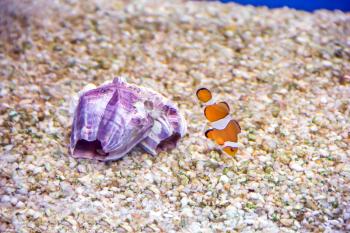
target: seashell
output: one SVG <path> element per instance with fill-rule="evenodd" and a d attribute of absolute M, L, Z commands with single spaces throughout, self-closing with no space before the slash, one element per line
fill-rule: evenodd
<path fill-rule="evenodd" d="M 148 152 L 154 155 L 163 150 L 173 149 L 176 145 L 179 139 L 185 134 L 186 128 L 186 123 L 176 106 L 160 94 L 149 89 L 129 84 L 121 78 L 115 78 L 112 83 L 108 83 L 96 88 L 93 85 L 83 89 L 79 94 L 79 101 L 75 108 L 72 128 L 70 148 L 72 157 L 94 159 L 105 161 L 116 160 L 126 155 L 135 146 L 139 145 Z"/>

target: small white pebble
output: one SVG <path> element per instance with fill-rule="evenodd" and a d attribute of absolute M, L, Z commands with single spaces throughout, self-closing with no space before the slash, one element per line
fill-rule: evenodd
<path fill-rule="evenodd" d="M 189 227 L 190 232 L 197 233 L 203 232 L 201 231 L 201 227 L 200 223 L 196 222 L 193 222 Z"/>
<path fill-rule="evenodd" d="M 81 173 L 85 173 L 86 171 L 86 166 L 82 165 L 84 164 L 79 164 L 77 167 L 78 171 Z"/>
<path fill-rule="evenodd" d="M 12 205 L 16 205 L 18 201 L 19 200 L 15 197 L 11 197 L 11 200 L 10 201 Z"/>
<path fill-rule="evenodd" d="M 29 164 L 28 166 L 27 164 L 27 169 L 31 171 L 32 171 L 36 168 L 35 167 L 33 164 Z"/>
<path fill-rule="evenodd" d="M 230 179 L 225 175 L 223 175 L 220 177 L 220 181 L 225 184 L 228 183 L 229 183 Z"/>
<path fill-rule="evenodd" d="M 38 174 L 42 172 L 43 171 L 42 167 L 36 167 L 32 170 L 33 172 L 33 174 Z"/>
<path fill-rule="evenodd" d="M 296 162 L 295 163 L 294 161 L 290 163 L 289 166 L 292 170 L 294 170 L 298 172 L 302 172 L 304 169 L 301 165 L 300 163 Z"/>
<path fill-rule="evenodd" d="M 24 208 L 25 206 L 25 205 L 22 201 L 18 201 L 16 205 L 17 208 Z"/>
<path fill-rule="evenodd" d="M 11 201 L 11 198 L 7 195 L 3 195 L 1 198 L 1 202 L 3 203 L 7 203 Z"/>
<path fill-rule="evenodd" d="M 181 206 L 183 207 L 188 205 L 189 200 L 185 197 L 181 199 Z"/>

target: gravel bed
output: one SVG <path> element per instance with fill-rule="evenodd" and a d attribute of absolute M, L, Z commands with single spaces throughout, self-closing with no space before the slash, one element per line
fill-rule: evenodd
<path fill-rule="evenodd" d="M 312 13 L 287 9 L 270 9 L 214 2 L 156 1 L 120 1 L 94 0 L 38 1 L 0 0 L 0 10 L 0 96 L 0 232 L 256 232 L 350 232 L 350 13 L 319 11 Z M 70 158 L 68 148 L 71 122 L 70 103 L 73 95 L 89 83 L 100 84 L 117 76 L 124 76 L 130 82 L 157 90 L 178 104 L 188 123 L 188 133 L 180 142 L 177 148 L 154 157 L 137 148 L 120 161 L 104 163 Z M 218 98 L 229 103 L 233 115 L 241 124 L 240 148 L 235 159 L 225 155 L 203 136 L 206 121 L 195 95 L 196 88 L 204 86 L 212 90 Z"/>

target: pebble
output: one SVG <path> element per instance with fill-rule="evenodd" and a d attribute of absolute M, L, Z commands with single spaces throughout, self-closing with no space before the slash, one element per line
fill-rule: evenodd
<path fill-rule="evenodd" d="M 197 222 L 192 223 L 189 227 L 189 231 L 194 233 L 198 233 L 202 232 L 201 224 Z"/>
<path fill-rule="evenodd" d="M 188 205 L 189 200 L 185 197 L 181 199 L 181 206 L 184 207 Z"/>
<path fill-rule="evenodd" d="M 294 162 L 294 161 L 290 163 L 289 166 L 292 170 L 294 170 L 298 172 L 300 172 L 304 171 L 304 168 L 300 165 L 302 164 L 298 162 Z"/>
<path fill-rule="evenodd" d="M 220 177 L 220 181 L 224 184 L 229 183 L 230 179 L 225 175 L 223 175 Z"/>
<path fill-rule="evenodd" d="M 22 201 L 18 201 L 16 205 L 17 208 L 24 208 L 25 206 L 25 205 Z"/>
<path fill-rule="evenodd" d="M 43 170 L 43 168 L 41 167 L 34 167 L 34 169 L 32 169 L 34 175 L 37 174 L 41 173 Z"/>
<path fill-rule="evenodd" d="M 287 227 L 289 227 L 293 225 L 293 219 L 284 219 L 284 218 L 280 220 L 281 224 L 282 224 Z"/>
<path fill-rule="evenodd" d="M 18 201 L 19 200 L 15 197 L 12 197 L 10 201 L 12 205 L 16 205 Z"/>
<path fill-rule="evenodd" d="M 284 164 L 287 165 L 289 164 L 291 160 L 290 156 L 284 153 L 282 153 L 278 155 L 279 160 Z"/>
<path fill-rule="evenodd" d="M 1 202 L 3 203 L 7 203 L 11 201 L 11 197 L 7 195 L 3 195 L 1 198 Z"/>
<path fill-rule="evenodd" d="M 77 167 L 77 170 L 81 173 L 86 173 L 87 169 L 86 171 L 86 166 L 85 166 L 81 164 L 80 163 Z"/>

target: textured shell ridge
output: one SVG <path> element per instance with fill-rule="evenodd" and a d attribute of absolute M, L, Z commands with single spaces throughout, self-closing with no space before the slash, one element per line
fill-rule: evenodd
<path fill-rule="evenodd" d="M 80 96 L 79 102 L 75 112 L 73 123 L 73 127 L 72 131 L 71 142 L 72 143 L 71 148 L 80 140 L 93 141 L 97 139 L 97 135 L 100 123 L 104 114 L 105 110 L 105 106 L 107 106 L 109 100 L 114 92 L 111 88 L 108 92 L 103 92 L 103 93 L 92 90 L 86 92 Z"/>

